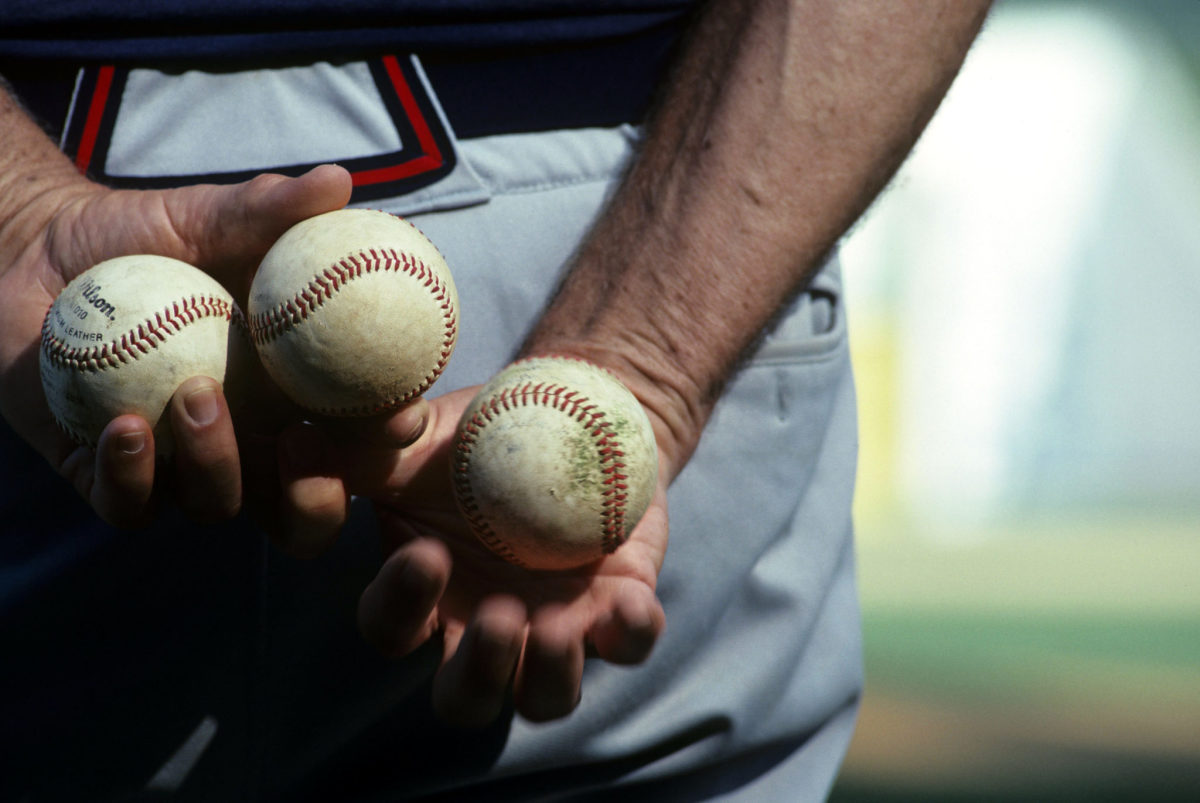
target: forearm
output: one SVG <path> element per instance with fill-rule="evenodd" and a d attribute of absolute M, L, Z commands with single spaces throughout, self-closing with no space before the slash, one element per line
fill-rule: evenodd
<path fill-rule="evenodd" d="M 988 8 L 982 0 L 875 2 L 741 0 L 710 5 L 698 22 L 647 130 L 643 148 L 611 204 L 583 246 L 561 288 L 523 348 L 524 353 L 567 352 L 594 359 L 616 369 L 657 417 L 660 441 L 676 471 L 686 462 L 723 386 L 741 356 L 781 305 L 806 283 L 841 236 L 899 167 L 954 77 Z"/>
<path fill-rule="evenodd" d="M 91 188 L 91 184 L 24 111 L 0 78 L 0 273 L 7 269 L 17 254 L 38 236 L 61 203 L 57 196 Z M 56 199 L 50 203 L 44 202 L 52 198 Z"/>

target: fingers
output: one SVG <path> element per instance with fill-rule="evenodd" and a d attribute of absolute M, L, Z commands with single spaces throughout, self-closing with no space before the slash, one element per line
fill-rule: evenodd
<path fill-rule="evenodd" d="M 358 610 L 359 629 L 367 642 L 384 655 L 395 657 L 406 655 L 428 640 L 437 628 L 436 608 L 449 580 L 451 560 L 445 545 L 434 539 L 415 539 L 394 553 L 385 563 L 376 577 L 361 594 Z"/>
<path fill-rule="evenodd" d="M 526 613 L 524 605 L 513 597 L 495 596 L 484 600 L 477 610 L 473 620 L 455 644 L 451 634 L 447 634 L 447 650 L 452 651 L 435 678 L 432 700 L 435 712 L 444 721 L 462 727 L 472 728 L 483 727 L 497 718 L 504 707 L 525 639 Z"/>
<path fill-rule="evenodd" d="M 590 640 L 599 658 L 612 663 L 628 665 L 640 663 L 647 659 L 665 626 L 665 613 L 659 601 L 647 587 L 640 586 L 640 593 L 630 593 L 619 599 L 608 613 L 600 617 L 592 627 Z"/>
<path fill-rule="evenodd" d="M 501 714 L 511 696 L 518 714 L 532 722 L 546 722 L 569 715 L 580 704 L 587 641 L 594 638 L 600 658 L 626 665 L 646 660 L 666 622 L 661 606 L 649 589 L 631 592 L 588 627 L 589 608 L 585 605 L 544 605 L 530 613 L 517 597 L 498 593 L 479 600 L 468 623 L 450 617 L 445 632 L 443 665 L 435 678 L 432 698 L 436 714 L 449 724 L 470 728 L 483 727 Z M 367 641 L 386 656 L 401 657 L 427 641 L 436 631 L 451 572 L 450 554 L 439 540 L 420 538 L 407 542 L 387 562 L 359 600 L 359 627 Z"/>
<path fill-rule="evenodd" d="M 428 419 L 428 404 L 422 400 L 383 419 L 320 427 L 305 423 L 293 424 L 278 437 L 277 453 L 268 469 L 278 473 L 274 527 L 277 543 L 297 557 L 313 557 L 331 546 L 349 514 L 351 492 L 363 493 L 384 486 L 400 462 L 399 447 L 419 438 Z M 242 506 L 243 478 L 241 458 L 262 457 L 263 448 L 248 448 L 242 456 L 226 399 L 219 383 L 208 377 L 192 377 L 179 387 L 168 410 L 174 441 L 171 492 L 176 503 L 192 519 L 203 522 L 221 521 L 236 515 Z M 113 421 L 98 444 L 92 480 L 85 489 L 94 509 L 107 521 L 119 526 L 139 526 L 149 521 L 155 481 L 154 439 L 148 424 L 137 416 L 125 416 Z M 259 465 L 260 473 L 269 467 Z"/>
<path fill-rule="evenodd" d="M 175 438 L 175 463 L 177 501 L 184 512 L 197 521 L 219 521 L 233 517 L 240 510 L 242 498 L 242 482 L 238 446 L 230 413 L 219 382 L 207 377 L 193 377 L 182 384 L 173 397 L 170 410 L 172 430 Z"/>
<path fill-rule="evenodd" d="M 524 607 L 514 599 L 501 596 L 484 600 L 458 644 L 448 643 L 448 650 L 454 648 L 434 684 L 434 707 L 440 717 L 453 724 L 477 728 L 493 720 L 502 710 L 511 687 L 517 713 L 531 722 L 547 722 L 570 715 L 580 703 L 585 656 L 584 609 L 567 605 L 541 608 L 527 624 Z M 602 641 L 596 648 L 603 659 L 624 664 L 639 663 L 647 658 L 666 621 L 662 609 L 650 591 L 630 595 L 592 627 L 591 632 Z"/>
<path fill-rule="evenodd" d="M 584 659 L 583 642 L 577 627 L 557 609 L 541 614 L 531 626 L 519 676 L 514 691 L 517 710 L 522 716 L 533 722 L 544 722 L 563 717 L 572 712 L 579 703 Z"/>
<path fill-rule="evenodd" d="M 277 545 L 296 557 L 316 557 L 332 545 L 349 515 L 351 494 L 371 495 L 387 487 L 389 480 L 398 470 L 401 459 L 400 447 L 420 438 L 428 416 L 428 403 L 421 400 L 390 416 L 349 421 L 324 421 L 320 426 L 305 422 L 295 423 L 280 434 L 278 525 L 273 528 Z"/>
<path fill-rule="evenodd" d="M 367 418 L 325 420 L 320 425 L 335 453 L 340 473 L 347 487 L 357 494 L 375 498 L 388 491 L 393 482 L 401 482 L 401 451 L 416 443 L 426 430 L 430 408 L 429 403 L 422 398 L 393 413 Z"/>
<path fill-rule="evenodd" d="M 294 556 L 304 558 L 316 557 L 331 546 L 349 515 L 350 495 L 335 466 L 335 458 L 324 435 L 312 424 L 298 423 L 281 433 L 278 469 L 280 478 L 279 525 L 274 534 L 277 545 Z"/>
<path fill-rule="evenodd" d="M 401 448 L 422 437 L 428 418 L 429 404 L 422 399 L 390 415 L 358 419 L 324 419 L 318 424 L 296 419 L 303 413 L 281 400 L 242 412 L 239 433 L 243 473 L 246 479 L 247 505 L 278 547 L 298 558 L 316 557 L 332 545 L 349 515 L 351 495 L 372 496 L 386 487 L 401 465 Z"/>
<path fill-rule="evenodd" d="M 94 477 L 88 495 L 92 508 L 108 523 L 121 527 L 133 527 L 145 524 L 151 516 L 155 465 L 155 450 L 153 434 L 147 422 L 139 416 L 127 415 L 112 420 L 102 433 L 96 448 Z"/>
<path fill-rule="evenodd" d="M 287 178 L 275 175 L 261 176 L 243 186 L 246 219 L 255 225 L 282 230 L 301 220 L 342 207 L 349 202 L 352 189 L 351 177 L 344 168 L 329 164 L 316 167 L 299 177 Z"/>
<path fill-rule="evenodd" d="M 385 415 L 360 418 L 328 419 L 321 424 L 335 437 L 353 446 L 360 445 L 396 449 L 407 447 L 416 442 L 426 430 L 430 413 L 430 403 L 422 396 L 402 407 Z"/>
<path fill-rule="evenodd" d="M 322 165 L 298 177 L 264 174 L 246 182 L 232 185 L 203 185 L 166 191 L 159 196 L 165 213 L 161 220 L 169 222 L 169 236 L 157 234 L 154 253 L 163 252 L 203 268 L 233 292 L 239 300 L 244 300 L 254 268 L 272 244 L 290 226 L 312 216 L 344 207 L 350 198 L 352 183 L 348 171 L 333 165 Z"/>
<path fill-rule="evenodd" d="M 174 395 L 168 410 L 174 445 L 174 474 L 171 479 L 174 498 L 184 512 L 196 521 L 207 522 L 223 520 L 238 514 L 241 504 L 241 474 L 237 444 L 230 415 L 219 383 L 208 377 L 194 377 L 183 383 Z M 152 517 L 156 478 L 155 440 L 149 424 L 141 416 L 125 415 L 112 420 L 102 433 L 96 447 L 93 477 L 87 495 L 93 509 L 106 521 L 121 528 L 146 525 Z"/>
<path fill-rule="evenodd" d="M 665 612 L 651 589 L 639 583 L 626 583 L 609 602 L 597 611 L 585 605 L 573 604 L 542 607 L 534 616 L 514 686 L 516 711 L 531 722 L 545 722 L 569 715 L 580 703 L 586 644 L 591 643 L 600 659 L 617 664 L 637 664 L 647 659 L 665 626 Z"/>

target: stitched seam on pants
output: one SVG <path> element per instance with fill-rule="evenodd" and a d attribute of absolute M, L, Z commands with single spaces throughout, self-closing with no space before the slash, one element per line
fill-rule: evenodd
<path fill-rule="evenodd" d="M 572 177 L 568 179 L 546 180 L 512 183 L 507 183 L 502 186 L 497 186 L 485 181 L 485 185 L 490 193 L 494 195 L 528 194 L 595 183 L 606 183 L 616 180 L 618 176 L 606 175 L 592 175 Z"/>

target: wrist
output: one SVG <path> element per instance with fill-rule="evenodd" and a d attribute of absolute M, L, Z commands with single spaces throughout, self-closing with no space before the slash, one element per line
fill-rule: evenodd
<path fill-rule="evenodd" d="M 81 174 L 73 164 L 20 108 L 12 97 L 0 88 L 0 140 L 6 144 L 0 155 L 0 272 L 5 271 L 27 247 L 45 232 L 57 214 L 76 199 L 101 189 Z"/>
<path fill-rule="evenodd" d="M 43 241 L 53 224 L 54 219 L 73 204 L 103 189 L 98 185 L 80 177 L 74 180 L 53 181 L 49 180 L 40 181 L 37 191 L 27 192 L 23 197 L 27 199 L 21 207 L 0 212 L 0 273 L 5 272 L 27 248 Z M 0 196 L 9 191 L 8 183 L 0 180 Z"/>

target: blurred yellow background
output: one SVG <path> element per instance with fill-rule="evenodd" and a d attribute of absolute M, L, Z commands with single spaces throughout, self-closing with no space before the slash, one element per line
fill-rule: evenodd
<path fill-rule="evenodd" d="M 1200 801 L 1200 169 L 1200 3 L 1190 0 L 1090 3 L 1001 0 L 941 110 L 891 187 L 848 238 L 843 251 L 861 420 L 861 465 L 856 509 L 867 684 L 859 727 L 833 801 Z"/>

